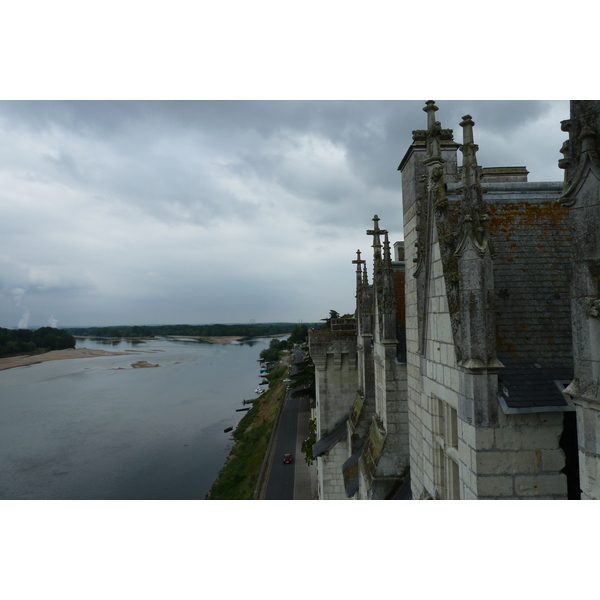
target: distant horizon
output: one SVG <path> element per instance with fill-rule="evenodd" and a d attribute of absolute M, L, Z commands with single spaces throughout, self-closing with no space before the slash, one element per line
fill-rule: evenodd
<path fill-rule="evenodd" d="M 261 325 L 284 324 L 296 325 L 297 324 L 311 324 L 318 323 L 324 319 L 318 319 L 314 320 L 288 321 L 269 321 L 253 322 L 241 321 L 227 322 L 217 321 L 200 323 L 188 322 L 157 323 L 129 324 L 124 323 L 107 325 L 56 325 L 55 328 L 60 329 L 91 328 L 94 327 L 100 328 L 119 327 L 148 327 L 171 326 L 182 325 L 199 326 L 222 325 Z M 0 326 L 6 329 L 14 330 L 21 329 L 28 329 L 32 330 L 51 326 L 47 324 L 42 325 L 29 325 L 26 327 L 17 327 L 19 326 L 6 327 Z"/>

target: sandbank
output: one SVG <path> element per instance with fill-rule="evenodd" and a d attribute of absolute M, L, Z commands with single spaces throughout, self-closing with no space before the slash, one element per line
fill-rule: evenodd
<path fill-rule="evenodd" d="M 139 361 L 130 365 L 134 368 L 153 368 L 158 367 L 161 365 L 155 364 L 151 364 L 146 361 Z"/>
<path fill-rule="evenodd" d="M 51 351 L 42 354 L 27 356 L 17 356 L 4 358 L 0 359 L 0 371 L 16 367 L 27 366 L 44 362 L 56 360 L 60 360 L 76 358 L 85 358 L 105 356 L 112 356 L 130 354 L 127 352 L 113 352 L 99 349 L 73 348 L 68 349 Z"/>

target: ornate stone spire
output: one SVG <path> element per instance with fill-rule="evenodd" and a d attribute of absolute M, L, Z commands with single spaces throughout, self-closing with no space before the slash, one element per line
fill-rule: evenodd
<path fill-rule="evenodd" d="M 357 250 L 357 256 L 356 260 L 353 260 L 352 263 L 357 265 L 356 271 L 357 293 L 363 283 L 362 280 L 361 265 L 366 265 L 366 261 L 361 259 L 361 254 L 360 250 Z"/>
<path fill-rule="evenodd" d="M 474 122 L 470 115 L 465 115 L 460 125 L 463 129 L 463 144 L 459 147 L 463 155 L 463 179 L 464 187 L 470 189 L 474 186 L 479 185 L 479 171 L 477 163 L 476 154 L 479 148 L 474 142 L 473 131 Z"/>
<path fill-rule="evenodd" d="M 440 122 L 435 120 L 435 112 L 439 110 L 434 101 L 429 100 L 423 109 L 427 114 L 427 130 L 428 134 L 427 139 L 427 153 L 429 158 L 440 158 L 440 144 L 441 126 Z"/>
<path fill-rule="evenodd" d="M 470 115 L 465 115 L 460 125 L 463 129 L 463 143 L 459 148 L 463 154 L 462 187 L 462 199 L 459 216 L 460 240 L 455 252 L 458 269 L 458 287 L 460 318 L 459 348 L 457 355 L 459 365 L 472 373 L 481 372 L 487 373 L 489 369 L 497 369 L 503 367 L 496 355 L 496 336 L 492 258 L 494 253 L 491 245 L 489 228 L 490 212 L 483 199 L 479 170 L 476 157 L 478 146 L 474 143 L 473 132 L 474 123 Z M 493 422 L 495 413 L 493 407 L 484 401 L 480 407 L 475 409 L 477 423 Z"/>
<path fill-rule="evenodd" d="M 483 200 L 483 189 L 480 184 L 480 173 L 476 157 L 478 146 L 474 143 L 473 130 L 474 123 L 470 115 L 465 115 L 460 125 L 463 129 L 463 143 L 459 148 L 463 154 L 463 197 L 461 209 L 461 238 L 456 251 L 459 256 L 464 252 L 469 241 L 474 245 L 481 257 L 489 250 L 493 258 L 494 253 L 490 238 L 489 223 L 491 216 L 488 208 Z"/>
<path fill-rule="evenodd" d="M 380 234 L 386 234 L 388 230 L 383 230 L 379 228 L 379 224 L 380 218 L 375 214 L 373 218 L 374 224 L 373 229 L 366 231 L 367 235 L 371 235 L 374 237 L 372 246 L 375 250 L 375 256 L 381 258 L 381 249 L 382 247 L 380 239 Z"/>

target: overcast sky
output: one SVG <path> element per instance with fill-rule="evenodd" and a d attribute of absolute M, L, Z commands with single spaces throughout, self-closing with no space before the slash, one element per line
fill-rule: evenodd
<path fill-rule="evenodd" d="M 351 262 L 359 248 L 371 267 L 372 239 L 365 234 L 376 213 L 394 241 L 402 239 L 401 176 L 397 168 L 411 141 L 411 130 L 425 128 L 424 101 L 0 101 L 0 327 L 53 326 L 320 320 L 333 308 L 341 313 L 354 311 L 354 266 Z M 480 166 L 528 166 L 530 182 L 563 180 L 557 163 L 566 134 L 560 131 L 560 121 L 569 117 L 567 101 L 438 101 L 437 118 L 461 140 L 460 118 L 468 113 L 473 117 Z"/>

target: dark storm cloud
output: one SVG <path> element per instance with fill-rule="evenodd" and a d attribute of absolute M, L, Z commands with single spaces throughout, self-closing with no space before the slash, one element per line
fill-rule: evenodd
<path fill-rule="evenodd" d="M 412 131 L 427 126 L 422 101 L 196 101 L 36 102 L 0 102 L 0 263 L 0 326 L 14 326 L 30 313 L 31 324 L 44 324 L 51 315 L 62 324 L 193 321 L 277 320 L 322 318 L 331 307 L 344 312 L 352 311 L 352 260 L 357 247 L 368 253 L 372 241 L 364 234 L 376 212 L 394 239 L 402 239 L 401 178 L 397 168 L 412 140 Z M 460 120 L 467 113 L 476 121 L 475 134 L 481 166 L 526 165 L 531 171 L 530 180 L 562 178 L 556 166 L 563 137 L 559 121 L 567 117 L 568 103 L 439 101 L 436 118 L 461 141 Z M 311 293 L 315 289 L 325 289 L 327 298 Z"/>

